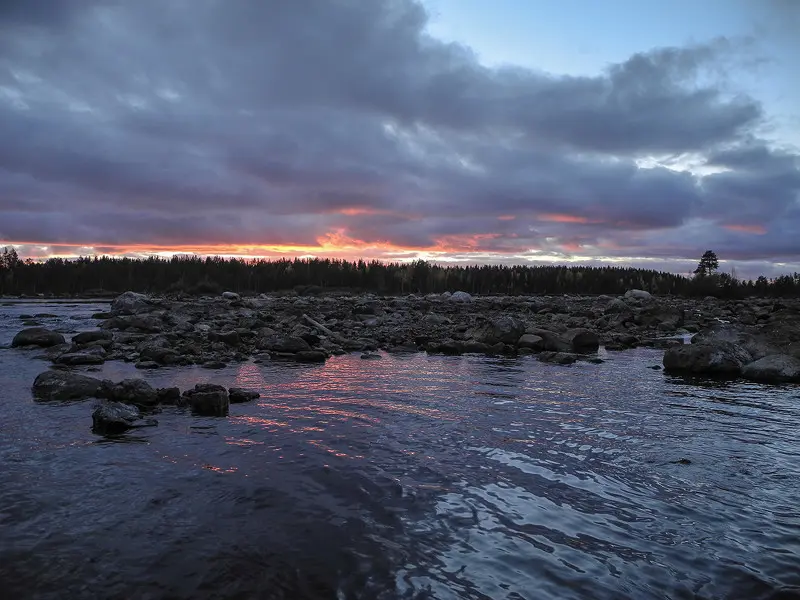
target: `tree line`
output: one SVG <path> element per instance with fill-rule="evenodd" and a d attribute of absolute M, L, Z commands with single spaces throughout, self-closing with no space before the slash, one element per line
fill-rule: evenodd
<path fill-rule="evenodd" d="M 0 295 L 56 295 L 70 296 L 112 294 L 130 290 L 151 293 L 213 294 L 228 290 L 243 293 L 268 293 L 294 290 L 304 294 L 332 290 L 368 291 L 386 295 L 412 293 L 422 294 L 461 290 L 474 294 L 621 294 L 630 289 L 643 289 L 656 294 L 686 295 L 763 296 L 800 296 L 800 277 L 797 273 L 773 279 L 760 278 L 755 281 L 740 281 L 726 274 L 707 273 L 690 278 L 660 271 L 622 267 L 595 267 L 552 265 L 522 266 L 475 265 L 439 265 L 420 260 L 409 263 L 387 263 L 375 261 L 328 259 L 289 259 L 273 260 L 185 256 L 142 258 L 88 257 L 71 260 L 53 258 L 43 261 L 21 260 L 13 249 L 6 248 L 0 255 Z"/>

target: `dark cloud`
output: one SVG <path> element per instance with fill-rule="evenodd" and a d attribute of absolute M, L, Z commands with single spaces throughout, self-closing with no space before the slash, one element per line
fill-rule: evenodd
<path fill-rule="evenodd" d="M 779 149 L 757 137 L 765 119 L 761 105 L 749 96 L 731 94 L 724 84 L 727 67 L 744 45 L 732 40 L 642 52 L 594 77 L 561 77 L 513 67 L 490 69 L 480 64 L 468 48 L 427 37 L 425 10 L 412 0 L 139 0 L 133 3 L 113 0 L 0 1 L 0 240 L 94 246 L 329 245 L 380 246 L 387 254 L 402 248 L 513 256 L 535 251 L 603 257 L 689 257 L 713 243 L 720 256 L 800 258 L 793 231 L 800 230 L 798 156 L 795 150 Z M 704 177 L 667 166 L 690 161 L 711 171 Z"/>

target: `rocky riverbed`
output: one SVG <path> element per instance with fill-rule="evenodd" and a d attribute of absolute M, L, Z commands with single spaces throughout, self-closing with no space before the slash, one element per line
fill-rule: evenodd
<path fill-rule="evenodd" d="M 361 351 L 363 359 L 380 359 L 379 350 L 391 353 L 416 353 L 511 355 L 535 354 L 542 361 L 568 365 L 582 359 L 601 363 L 597 350 L 620 351 L 642 345 L 665 348 L 664 369 L 673 373 L 744 378 L 773 383 L 800 381 L 800 300 L 753 299 L 734 301 L 657 297 L 638 289 L 619 297 L 549 297 L 471 296 L 463 292 L 441 295 L 389 297 L 370 295 L 274 296 L 242 297 L 229 291 L 217 297 L 153 297 L 129 291 L 114 299 L 109 312 L 93 315 L 102 321 L 99 330 L 77 333 L 69 341 L 61 334 L 36 325 L 34 316 L 24 314 L 22 320 L 31 325 L 16 334 L 11 346 L 42 348 L 38 357 L 50 360 L 57 371 L 44 372 L 33 385 L 34 396 L 40 400 L 98 397 L 126 406 L 148 409 L 159 404 L 184 404 L 201 414 L 225 415 L 231 392 L 225 389 L 155 390 L 144 381 L 105 382 L 71 372 L 73 367 L 91 367 L 113 360 L 133 362 L 138 369 L 149 370 L 167 366 L 200 365 L 212 370 L 243 361 L 325 362 L 332 355 Z M 138 423 L 138 415 L 117 407 L 97 416 L 101 421 L 104 413 L 122 423 Z M 248 392 L 241 389 L 232 395 L 239 399 Z"/>

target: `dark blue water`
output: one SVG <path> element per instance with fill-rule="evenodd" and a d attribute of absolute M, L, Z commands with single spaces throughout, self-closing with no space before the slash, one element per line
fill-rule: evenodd
<path fill-rule="evenodd" d="M 98 377 L 146 376 L 154 385 L 188 387 L 204 380 L 258 389 L 261 400 L 232 407 L 228 419 L 200 418 L 172 408 L 157 415 L 159 425 L 113 441 L 90 433 L 92 401 L 69 404 L 37 404 L 31 400 L 30 383 L 48 364 L 31 358 L 36 351 L 0 350 L 0 578 L 4 598 L 504 598 L 793 598 L 800 594 L 800 387 L 768 387 L 746 383 L 693 385 L 646 367 L 660 363 L 661 351 L 646 349 L 607 355 L 605 364 L 547 365 L 530 358 L 386 356 L 380 361 L 362 361 L 358 354 L 330 359 L 326 365 L 244 364 L 219 371 L 179 368 L 142 373 L 123 363 L 108 363 Z M 19 313 L 52 312 L 62 316 L 42 322 L 65 331 L 90 328 L 96 305 L 20 306 L 0 306 L 0 345 L 7 345 L 20 326 Z"/>

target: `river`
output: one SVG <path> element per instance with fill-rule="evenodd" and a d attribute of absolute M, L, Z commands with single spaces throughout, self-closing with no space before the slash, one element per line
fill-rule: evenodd
<path fill-rule="evenodd" d="M 567 599 L 734 598 L 795 598 L 800 594 L 800 386 L 769 387 L 745 382 L 688 382 L 648 367 L 660 364 L 661 351 L 646 348 L 604 355 L 604 364 L 548 365 L 531 358 L 444 357 L 421 354 L 362 360 L 358 354 L 332 358 L 325 365 L 242 364 L 217 371 L 180 367 L 142 373 L 125 363 L 107 363 L 94 375 L 112 379 L 145 376 L 153 385 L 186 388 L 207 381 L 259 390 L 262 399 L 232 407 L 229 418 L 198 418 L 174 407 L 156 415 L 160 425 L 110 440 L 90 432 L 92 402 L 36 404 L 29 393 L 32 380 L 49 365 L 32 351 L 8 348 L 23 313 L 56 314 L 38 320 L 65 333 L 97 327 L 90 315 L 105 305 L 38 302 L 0 305 L 0 579 L 5 599 L 308 598 Z"/>

